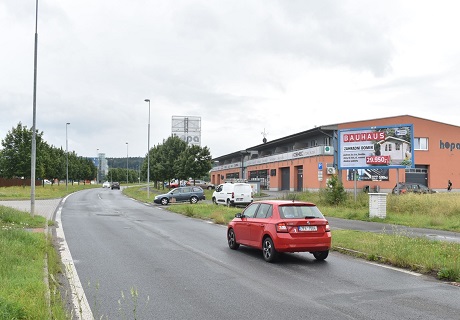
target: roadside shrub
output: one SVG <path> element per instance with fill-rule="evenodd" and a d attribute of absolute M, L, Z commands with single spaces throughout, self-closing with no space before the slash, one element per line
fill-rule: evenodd
<path fill-rule="evenodd" d="M 326 187 L 323 191 L 325 195 L 325 199 L 328 204 L 332 205 L 336 205 L 336 206 L 343 203 L 347 200 L 347 194 L 344 188 L 342 183 L 337 179 L 339 178 L 335 175 L 328 179 Z"/>
<path fill-rule="evenodd" d="M 194 206 L 188 205 L 190 206 L 186 206 L 185 209 L 185 215 L 189 217 L 193 217 L 195 212 L 194 208 L 192 207 Z"/>
<path fill-rule="evenodd" d="M 437 274 L 438 279 L 443 280 L 456 281 L 460 281 L 460 275 L 459 271 L 451 268 L 442 268 Z"/>

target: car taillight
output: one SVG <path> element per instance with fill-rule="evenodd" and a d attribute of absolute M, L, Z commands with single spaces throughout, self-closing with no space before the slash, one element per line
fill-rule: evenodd
<path fill-rule="evenodd" d="M 329 224 L 326 224 L 325 228 L 325 232 L 330 232 L 331 231 L 330 226 Z"/>
<path fill-rule="evenodd" d="M 231 198 L 234 199 L 234 192 L 232 192 L 232 194 Z"/>
<path fill-rule="evenodd" d="M 278 232 L 282 232 L 287 233 L 288 231 L 288 229 L 286 223 L 279 223 L 277 224 L 276 225 L 276 231 Z"/>

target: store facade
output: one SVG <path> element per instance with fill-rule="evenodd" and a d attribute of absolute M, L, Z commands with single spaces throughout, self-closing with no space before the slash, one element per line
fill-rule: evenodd
<path fill-rule="evenodd" d="M 315 191 L 325 187 L 327 179 L 333 175 L 338 175 L 347 190 L 366 189 L 389 193 L 398 182 L 417 182 L 438 191 L 446 191 L 448 179 L 453 182 L 453 191 L 460 182 L 460 127 L 408 115 L 398 116 L 337 124 L 318 127 L 215 158 L 211 174 L 211 182 L 217 185 L 226 181 L 245 180 L 260 181 L 261 189 L 276 191 Z M 373 150 L 358 151 L 354 154 L 350 150 L 358 148 L 347 144 L 350 133 L 360 139 L 363 132 L 386 131 L 386 136 L 370 137 L 367 142 L 352 145 Z M 353 158 L 366 158 L 366 164 L 352 166 Z M 400 127 L 410 129 L 401 131 Z"/>

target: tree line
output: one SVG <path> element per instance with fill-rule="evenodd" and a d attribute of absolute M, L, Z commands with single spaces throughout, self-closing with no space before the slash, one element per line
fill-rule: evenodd
<path fill-rule="evenodd" d="M 150 165 L 150 180 L 155 183 L 162 182 L 168 182 L 174 179 L 185 180 L 190 178 L 197 179 L 206 179 L 212 166 L 212 160 L 209 148 L 188 144 L 177 136 L 170 136 L 166 140 L 150 149 L 148 154 Z M 1 143 L 3 147 L 0 151 L 0 177 L 9 178 L 31 178 L 31 158 L 32 130 L 23 125 L 20 121 L 17 126 L 11 129 Z M 36 177 L 41 179 L 60 180 L 66 180 L 67 157 L 66 151 L 48 144 L 43 138 L 43 133 L 36 130 Z M 128 158 L 128 171 L 126 167 L 126 158 L 109 158 L 109 170 L 105 180 L 134 183 L 147 180 L 147 173 L 148 163 L 146 154 L 146 158 Z M 72 150 L 68 155 L 68 172 L 70 181 L 95 180 L 98 170 L 91 159 L 79 156 Z"/>
<path fill-rule="evenodd" d="M 25 126 L 24 127 L 20 121 L 17 126 L 12 128 L 6 135 L 1 144 L 3 148 L 0 151 L 0 176 L 6 178 L 23 178 L 30 179 L 31 175 L 31 150 L 33 131 Z M 43 140 L 43 132 L 36 131 L 36 177 L 40 179 L 61 180 L 66 180 L 67 158 L 66 151 L 62 149 L 49 144 Z M 68 153 L 68 173 L 70 181 L 93 180 L 96 176 L 97 169 L 91 159 L 79 156 L 73 151 Z"/>

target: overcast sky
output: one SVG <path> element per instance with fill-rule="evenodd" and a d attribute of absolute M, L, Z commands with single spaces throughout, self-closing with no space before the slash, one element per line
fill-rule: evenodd
<path fill-rule="evenodd" d="M 239 0 L 170 0 L 166 1 L 144 0 L 79 1 L 39 0 L 38 27 L 37 129 L 44 132 L 44 139 L 51 145 L 65 148 L 67 121 L 69 149 L 81 156 L 96 156 L 97 149 L 110 157 L 145 156 L 147 151 L 148 105 L 143 99 L 151 99 L 151 146 L 159 144 L 170 135 L 172 116 L 201 116 L 201 145 L 209 148 L 214 158 L 262 143 L 263 131 L 272 140 L 323 125 L 407 114 L 460 126 L 460 40 L 459 1 L 415 1 Z M 0 140 L 20 122 L 31 129 L 33 122 L 33 93 L 35 0 L 1 0 L 0 8 Z"/>

